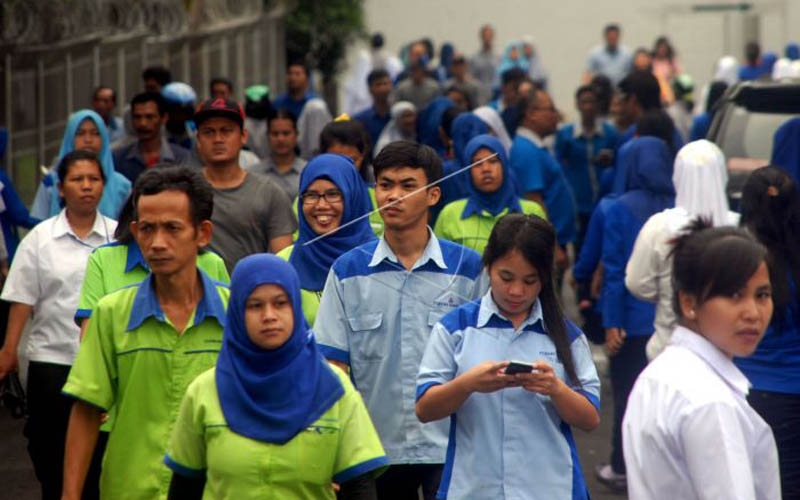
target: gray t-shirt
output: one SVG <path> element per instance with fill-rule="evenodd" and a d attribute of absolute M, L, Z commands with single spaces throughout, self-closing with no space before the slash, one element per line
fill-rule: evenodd
<path fill-rule="evenodd" d="M 229 189 L 214 189 L 214 207 L 212 217 L 214 225 L 210 248 L 220 255 L 225 262 L 229 272 L 232 272 L 235 265 L 239 260 L 251 254 L 269 252 L 269 240 L 281 236 L 290 235 L 297 229 L 297 223 L 291 207 L 291 203 L 284 191 L 263 175 L 248 172 L 243 182 L 237 187 Z"/>
<path fill-rule="evenodd" d="M 295 199 L 298 195 L 300 175 L 307 162 L 298 156 L 294 160 L 292 166 L 286 173 L 282 173 L 278 170 L 271 156 L 266 159 L 258 163 L 244 167 L 248 171 L 264 175 L 274 182 L 278 186 L 284 190 L 290 200 Z"/>

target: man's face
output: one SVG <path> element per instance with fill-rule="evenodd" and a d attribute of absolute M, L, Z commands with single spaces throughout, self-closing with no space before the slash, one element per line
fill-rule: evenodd
<path fill-rule="evenodd" d="M 297 145 L 298 134 L 291 119 L 279 118 L 275 118 L 269 122 L 269 142 L 270 150 L 274 155 L 283 156 L 291 153 Z"/>
<path fill-rule="evenodd" d="M 308 77 L 304 67 L 297 65 L 293 65 L 288 68 L 287 75 L 287 85 L 290 91 L 297 91 L 304 90 L 308 84 Z"/>
<path fill-rule="evenodd" d="M 619 31 L 612 29 L 605 32 L 605 37 L 606 47 L 613 50 L 617 47 L 619 40 Z"/>
<path fill-rule="evenodd" d="M 231 90 L 226 83 L 216 82 L 212 87 L 212 98 L 231 99 Z"/>
<path fill-rule="evenodd" d="M 377 203 L 385 226 L 387 230 L 400 230 L 412 227 L 423 219 L 427 220 L 428 209 L 439 201 L 440 195 L 440 188 L 436 186 L 424 189 L 412 195 L 409 194 L 427 185 L 427 178 L 424 170 L 420 168 L 400 166 L 381 171 L 376 181 L 375 194 Z M 393 206 L 385 208 L 389 203 Z"/>
<path fill-rule="evenodd" d="M 136 205 L 137 220 L 131 222 L 131 230 L 149 267 L 155 275 L 175 275 L 187 267 L 195 265 L 198 250 L 209 243 L 213 226 L 210 221 L 204 221 L 196 227 L 191 213 L 189 196 L 183 191 L 169 190 L 153 195 L 141 195 L 138 199 Z"/>
<path fill-rule="evenodd" d="M 595 94 L 592 92 L 584 91 L 578 96 L 576 104 L 579 112 L 584 120 L 593 120 L 597 115 L 597 100 Z"/>
<path fill-rule="evenodd" d="M 558 113 L 550 97 L 546 92 L 539 90 L 536 94 L 535 102 L 531 103 L 526 113 L 526 118 L 529 127 L 541 137 L 543 138 L 550 135 L 556 131 L 558 120 Z"/>
<path fill-rule="evenodd" d="M 470 108 L 467 104 L 467 100 L 463 93 L 460 90 L 454 89 L 448 92 L 447 96 L 455 105 L 457 107 L 466 110 Z"/>
<path fill-rule="evenodd" d="M 488 47 L 492 45 L 493 40 L 494 36 L 494 32 L 491 27 L 485 26 L 481 31 L 481 40 L 483 45 Z"/>
<path fill-rule="evenodd" d="M 392 80 L 388 77 L 383 77 L 376 80 L 370 85 L 369 89 L 374 101 L 381 102 L 387 102 L 392 89 Z"/>
<path fill-rule="evenodd" d="M 151 101 L 137 104 L 132 107 L 131 113 L 133 126 L 140 141 L 143 140 L 149 140 L 159 137 L 162 125 L 168 120 L 168 114 L 160 115 L 156 102 Z"/>
<path fill-rule="evenodd" d="M 115 104 L 115 100 L 113 90 L 104 88 L 97 91 L 93 99 L 92 104 L 93 110 L 99 114 L 104 120 L 108 119 L 113 111 Z"/>
<path fill-rule="evenodd" d="M 144 80 L 145 91 L 150 92 L 156 92 L 156 93 L 160 92 L 162 87 L 160 83 L 157 80 L 150 78 Z"/>
<path fill-rule="evenodd" d="M 226 118 L 214 117 L 204 121 L 198 126 L 196 139 L 198 151 L 205 164 L 211 166 L 227 166 L 233 162 L 238 163 L 239 154 L 246 141 L 247 136 L 245 131 L 235 122 Z"/>
<path fill-rule="evenodd" d="M 461 81 L 465 79 L 467 72 L 467 64 L 465 60 L 459 58 L 458 62 L 454 62 L 454 63 L 451 67 L 451 71 L 455 79 Z"/>
<path fill-rule="evenodd" d="M 618 102 L 619 104 L 618 111 L 621 121 L 627 123 L 634 123 L 638 118 L 640 114 L 640 108 L 637 100 L 635 96 L 630 94 L 624 94 L 620 92 L 618 95 Z"/>

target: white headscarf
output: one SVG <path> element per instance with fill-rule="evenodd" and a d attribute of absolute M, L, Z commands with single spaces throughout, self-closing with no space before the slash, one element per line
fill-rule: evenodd
<path fill-rule="evenodd" d="M 311 158 L 319 148 L 319 141 L 321 130 L 333 119 L 324 100 L 320 98 L 312 98 L 307 101 L 297 121 L 297 126 L 299 134 L 298 143 L 301 153 L 301 157 L 306 160 Z"/>
<path fill-rule="evenodd" d="M 715 67 L 715 71 L 713 81 L 723 81 L 731 86 L 738 82 L 738 63 L 735 57 L 731 56 L 724 56 L 718 60 Z"/>
<path fill-rule="evenodd" d="M 474 110 L 473 113 L 477 116 L 490 128 L 492 132 L 500 141 L 505 149 L 507 154 L 510 154 L 510 150 L 512 143 L 512 141 L 500 116 L 496 110 L 488 106 L 483 106 Z"/>
<path fill-rule="evenodd" d="M 721 149 L 711 142 L 704 139 L 689 143 L 679 150 L 675 160 L 673 176 L 673 183 L 676 191 L 675 206 L 684 209 L 690 217 L 703 216 L 712 218 L 714 226 L 728 225 L 732 223 L 725 191 L 728 178 L 725 159 Z"/>
<path fill-rule="evenodd" d="M 381 133 L 374 149 L 374 155 L 377 156 L 381 149 L 390 143 L 400 140 L 416 140 L 416 134 L 409 136 L 403 133 L 399 125 L 399 121 L 404 114 L 409 111 L 417 112 L 414 104 L 408 101 L 399 101 L 392 106 L 390 110 L 390 120 Z"/>

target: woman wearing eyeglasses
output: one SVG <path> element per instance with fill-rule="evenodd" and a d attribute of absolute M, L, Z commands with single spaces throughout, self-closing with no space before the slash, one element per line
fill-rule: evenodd
<path fill-rule="evenodd" d="M 328 273 L 334 261 L 345 252 L 361 244 L 374 239 L 375 235 L 366 216 L 371 211 L 371 203 L 366 187 L 350 159 L 339 154 L 322 154 L 311 160 L 303 170 L 300 179 L 298 205 L 299 236 L 295 243 L 281 251 L 278 256 L 287 260 L 293 265 L 300 278 L 302 301 L 305 317 L 309 324 L 313 324 Z"/>

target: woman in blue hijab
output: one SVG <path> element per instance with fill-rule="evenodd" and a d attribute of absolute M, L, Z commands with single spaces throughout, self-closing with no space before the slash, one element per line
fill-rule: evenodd
<path fill-rule="evenodd" d="M 785 169 L 789 173 L 796 183 L 800 183 L 800 118 L 793 118 L 781 125 L 774 134 L 773 141 L 771 164 L 779 166 Z"/>
<path fill-rule="evenodd" d="M 340 498 L 353 499 L 375 498 L 374 479 L 389 463 L 361 398 L 344 372 L 328 364 L 320 352 L 302 313 L 299 278 L 291 265 L 274 255 L 254 254 L 241 260 L 234 268 L 222 346 L 216 366 L 197 377 L 187 389 L 164 462 L 174 470 L 169 498 L 222 498 L 239 500 L 269 498 L 292 499 L 335 499 L 334 482 L 341 486 Z"/>
<path fill-rule="evenodd" d="M 655 305 L 635 298 L 625 287 L 625 270 L 639 232 L 650 216 L 674 206 L 675 192 L 672 181 L 673 155 L 665 140 L 648 136 L 633 139 L 626 145 L 627 151 L 620 158 L 620 166 L 615 184 L 619 189 L 619 196 L 610 200 L 604 213 L 602 260 L 604 269 L 601 299 L 603 323 L 606 338 L 605 347 L 610 356 L 610 370 L 614 399 L 614 420 L 612 443 L 611 463 L 600 467 L 596 472 L 602 481 L 612 483 L 625 474 L 625 465 L 622 453 L 621 426 L 628 395 L 637 376 L 647 364 L 646 343 L 654 332 Z"/>
<path fill-rule="evenodd" d="M 295 243 L 280 252 L 278 256 L 290 262 L 298 273 L 302 290 L 303 309 L 308 323 L 313 324 L 327 277 L 333 262 L 344 253 L 375 238 L 367 216 L 371 212 L 372 207 L 366 185 L 359 175 L 352 161 L 346 156 L 335 154 L 322 154 L 312 159 L 301 172 L 297 205 L 299 236 Z"/>
<path fill-rule="evenodd" d="M 439 155 L 443 157 L 447 149 L 442 140 L 439 130 L 444 112 L 455 105 L 451 99 L 440 96 L 431 101 L 424 109 L 420 111 L 417 122 L 417 134 L 418 142 L 432 147 Z"/>
<path fill-rule="evenodd" d="M 482 254 L 495 223 L 502 217 L 509 213 L 533 214 L 546 219 L 546 213 L 539 204 L 533 201 L 523 199 L 516 195 L 512 175 L 504 146 L 498 139 L 490 135 L 482 134 L 470 140 L 464 150 L 464 157 L 471 163 L 475 164 L 468 172 L 467 197 L 447 204 L 437 218 L 434 231 L 437 236 L 471 248 Z"/>
<path fill-rule="evenodd" d="M 98 209 L 101 214 L 116 220 L 119 213 L 131 190 L 131 183 L 126 177 L 116 171 L 114 166 L 108 131 L 101 117 L 94 111 L 85 109 L 72 114 L 68 121 L 58 158 L 58 162 L 68 153 L 77 149 L 85 149 L 94 152 L 100 160 L 106 181 Z M 58 191 L 58 177 L 54 169 L 43 178 L 35 197 L 31 210 L 31 216 L 41 219 L 45 219 L 58 214 L 61 209 Z"/>

